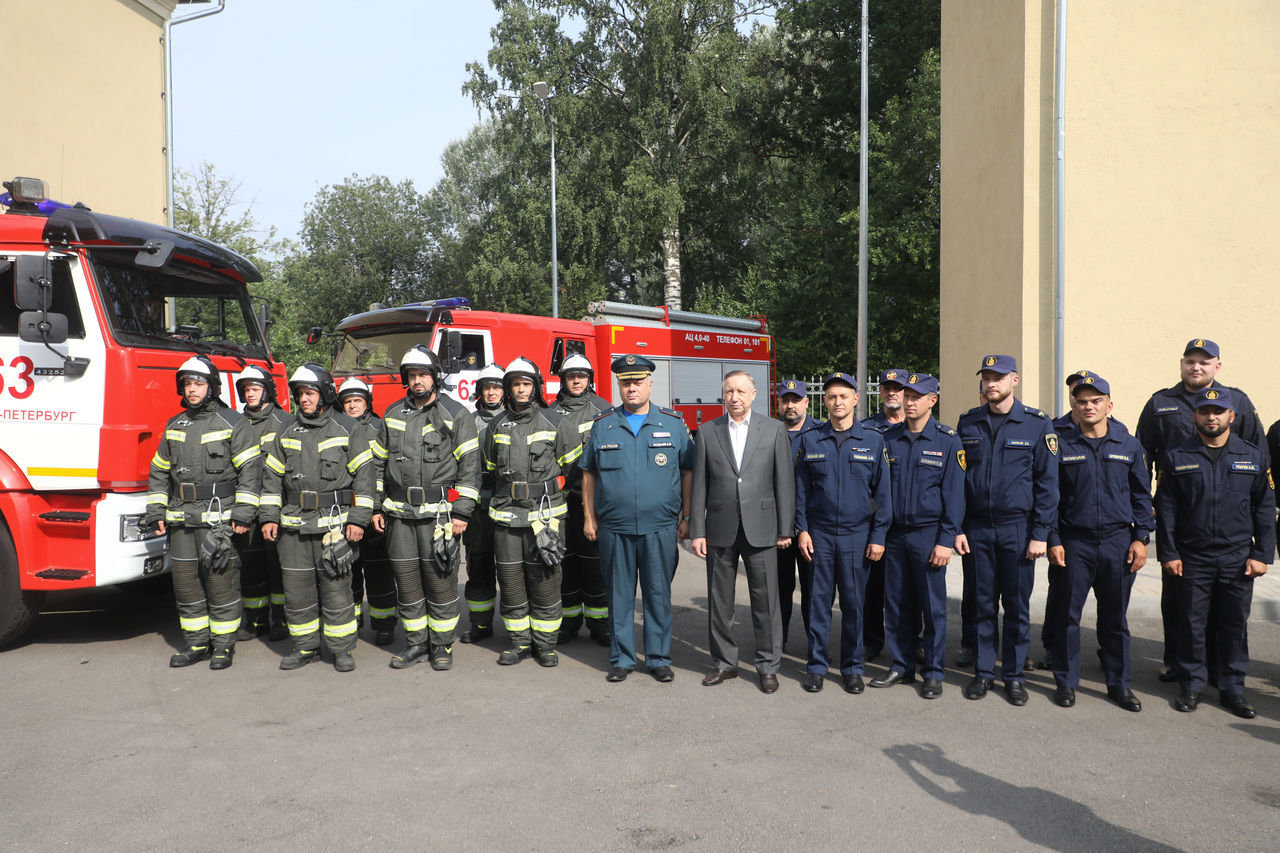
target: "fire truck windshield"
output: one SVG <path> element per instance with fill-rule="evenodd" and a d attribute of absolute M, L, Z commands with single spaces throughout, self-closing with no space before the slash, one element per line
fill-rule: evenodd
<path fill-rule="evenodd" d="M 429 323 L 410 327 L 400 326 L 371 328 L 351 331 L 343 336 L 334 358 L 333 375 L 338 376 L 357 374 L 398 374 L 400 361 L 406 351 L 416 344 L 430 346 L 432 327 Z"/>
<path fill-rule="evenodd" d="M 100 255 L 93 257 L 93 272 L 103 308 L 114 337 L 121 345 L 190 351 L 194 344 L 220 348 L 252 358 L 267 358 L 267 352 L 258 321 L 253 313 L 246 288 L 233 280 L 192 267 L 147 270 Z"/>

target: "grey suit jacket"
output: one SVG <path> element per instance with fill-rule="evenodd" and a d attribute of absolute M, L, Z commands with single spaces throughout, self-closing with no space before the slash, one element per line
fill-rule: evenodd
<path fill-rule="evenodd" d="M 792 537 L 795 520 L 795 482 L 790 440 L 783 423 L 753 411 L 750 418 L 741 472 L 735 465 L 726 414 L 703 425 L 697 433 L 691 501 L 691 538 L 706 538 L 711 546 L 726 547 L 734 544 L 740 521 L 749 545 L 756 547 L 774 546 L 778 538 Z"/>

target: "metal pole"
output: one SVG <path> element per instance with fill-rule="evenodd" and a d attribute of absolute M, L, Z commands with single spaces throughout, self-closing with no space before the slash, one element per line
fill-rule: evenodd
<path fill-rule="evenodd" d="M 867 257 L 868 233 L 868 48 L 868 0 L 862 0 L 861 17 L 861 62 L 859 188 L 859 237 L 857 343 L 857 380 L 859 384 L 859 401 L 857 405 L 857 416 L 861 420 L 867 416 L 867 400 L 864 385 L 867 376 L 868 294 L 868 261 Z"/>
<path fill-rule="evenodd" d="M 557 228 L 556 183 L 555 128 L 555 119 L 548 100 L 547 108 L 551 129 L 551 257 L 552 289 L 552 316 L 558 319 L 558 261 Z"/>
<path fill-rule="evenodd" d="M 164 45 L 165 65 L 164 94 L 166 110 L 165 141 L 166 170 L 167 174 L 166 185 L 166 223 L 170 228 L 174 227 L 174 178 L 173 133 L 172 56 L 172 27 L 184 23 L 217 14 L 224 10 L 226 0 L 220 0 L 216 8 L 199 12 L 180 18 L 167 20 L 164 29 Z"/>
<path fill-rule="evenodd" d="M 1065 99 L 1067 0 L 1058 0 L 1057 8 L 1055 82 L 1055 129 L 1054 202 L 1055 206 L 1054 237 L 1055 268 L 1054 273 L 1054 354 L 1053 395 L 1055 415 L 1060 416 L 1066 411 L 1065 396 L 1065 157 Z"/>

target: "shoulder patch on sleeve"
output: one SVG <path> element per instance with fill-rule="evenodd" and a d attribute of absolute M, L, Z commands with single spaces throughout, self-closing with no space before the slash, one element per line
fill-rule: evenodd
<path fill-rule="evenodd" d="M 1054 432 L 1049 432 L 1044 438 L 1046 444 L 1051 454 L 1057 457 L 1059 448 L 1058 435 Z"/>

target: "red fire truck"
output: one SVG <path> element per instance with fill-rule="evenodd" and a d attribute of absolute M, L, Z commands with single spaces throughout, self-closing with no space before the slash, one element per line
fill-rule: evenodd
<path fill-rule="evenodd" d="M 593 302 L 583 320 L 561 319 L 471 309 L 468 299 L 456 297 L 368 311 L 345 318 L 336 329 L 341 333 L 333 363 L 334 377 L 361 376 L 372 385 L 375 409 L 380 412 L 404 394 L 398 374 L 400 357 L 414 344 L 426 344 L 439 354 L 446 370 L 446 392 L 471 408 L 478 374 L 489 362 L 504 366 L 519 355 L 533 360 L 545 374 L 547 400 L 553 400 L 560 387 L 555 373 L 569 353 L 583 354 L 595 365 L 597 392 L 608 401 L 620 399 L 609 366 L 616 356 L 631 353 L 642 354 L 655 362 L 653 402 L 681 413 L 691 429 L 723 413 L 721 386 L 724 373 L 738 368 L 751 374 L 760 390 L 754 407 L 767 415 L 776 353 L 763 316 L 744 319 L 611 302 Z"/>
<path fill-rule="evenodd" d="M 0 646 L 16 638 L 31 624 L 47 591 L 109 585 L 166 571 L 166 540 L 143 533 L 137 525 L 144 513 L 149 466 L 165 422 L 179 409 L 173 373 L 193 353 L 207 354 L 224 374 L 223 395 L 235 395 L 233 377 L 247 363 L 268 368 L 284 384 L 284 365 L 273 360 L 263 333 L 266 317 L 256 316 L 245 283 L 261 279 L 254 265 L 236 253 L 194 236 L 140 221 L 104 215 L 48 200 L 42 181 L 20 178 L 6 184 L 0 203 L 9 209 L 0 219 Z"/>

